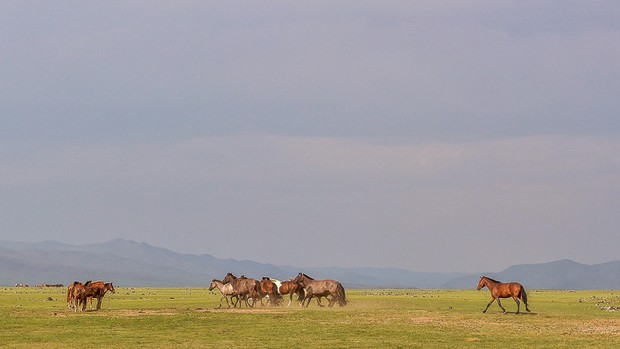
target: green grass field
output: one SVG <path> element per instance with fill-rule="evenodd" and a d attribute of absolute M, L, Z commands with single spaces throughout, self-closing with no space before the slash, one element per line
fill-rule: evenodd
<path fill-rule="evenodd" d="M 103 301 L 103 310 L 75 313 L 66 307 L 66 289 L 8 288 L 0 288 L 0 348 L 72 348 L 84 346 L 91 348 L 204 348 L 208 347 L 233 348 L 244 346 L 255 348 L 436 348 L 498 348 L 502 346 L 533 348 L 620 348 L 620 311 L 609 311 L 615 307 L 620 308 L 620 291 L 528 291 L 531 314 L 515 315 L 516 305 L 510 298 L 502 302 L 510 313 L 504 315 L 495 303 L 485 315 L 481 312 L 490 298 L 488 290 L 348 290 L 349 307 L 319 308 L 314 301 L 308 308 L 292 307 L 259 307 L 255 309 L 218 309 L 219 295 L 206 289 L 130 288 L 116 287 L 116 294 L 107 294 Z"/>

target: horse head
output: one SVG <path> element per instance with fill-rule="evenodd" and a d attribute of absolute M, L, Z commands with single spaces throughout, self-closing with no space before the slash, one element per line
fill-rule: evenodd
<path fill-rule="evenodd" d="M 208 290 L 211 291 L 215 288 L 217 287 L 215 280 L 216 281 L 214 278 L 211 282 L 211 283 Z"/>
<path fill-rule="evenodd" d="M 477 286 L 477 290 L 479 290 L 486 286 L 485 277 L 486 276 L 480 276 L 480 280 Z"/>
<path fill-rule="evenodd" d="M 229 272 L 230 273 L 227 273 L 225 277 L 222 281 L 224 284 L 227 283 L 231 282 L 236 279 L 237 279 L 235 275 Z"/>
<path fill-rule="evenodd" d="M 301 271 L 293 280 L 293 282 L 299 284 L 303 287 L 305 287 L 305 284 L 307 279 L 312 279 L 303 273 Z"/>
<path fill-rule="evenodd" d="M 115 289 L 111 281 L 110 283 L 106 283 L 105 286 L 104 284 L 105 290 L 109 290 L 110 291 L 114 294 L 115 294 Z"/>

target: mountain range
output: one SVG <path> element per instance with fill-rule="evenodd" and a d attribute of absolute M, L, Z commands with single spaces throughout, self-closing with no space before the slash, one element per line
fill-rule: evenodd
<path fill-rule="evenodd" d="M 0 285 L 9 286 L 19 283 L 36 284 L 45 283 L 54 284 L 59 283 L 68 284 L 75 280 L 103 279 L 112 281 L 119 286 L 175 287 L 207 287 L 213 278 L 221 279 L 227 272 L 257 278 L 264 276 L 285 280 L 303 272 L 319 279 L 327 278 L 340 280 L 347 288 L 474 288 L 477 284 L 480 273 L 436 273 L 420 272 L 399 268 L 382 268 L 360 267 L 355 268 L 333 267 L 318 268 L 267 264 L 246 260 L 220 259 L 207 254 L 196 255 L 179 253 L 167 249 L 129 240 L 117 239 L 103 243 L 83 245 L 72 245 L 51 241 L 32 243 L 0 241 Z M 620 289 L 620 261 L 594 265 L 587 265 L 568 260 L 547 263 L 512 266 L 498 273 L 485 273 L 491 277 L 504 281 L 518 280 L 528 288 L 547 289 Z"/>

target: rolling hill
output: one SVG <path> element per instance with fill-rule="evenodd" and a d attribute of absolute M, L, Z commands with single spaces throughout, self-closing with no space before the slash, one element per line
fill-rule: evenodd
<path fill-rule="evenodd" d="M 10 286 L 19 283 L 37 284 L 42 283 L 60 283 L 67 284 L 75 280 L 101 279 L 114 281 L 116 285 L 127 286 L 176 287 L 207 287 L 213 278 L 222 278 L 227 272 L 259 278 L 265 275 L 280 279 L 289 279 L 301 271 L 318 278 L 336 278 L 349 288 L 473 288 L 477 283 L 479 274 L 449 273 L 427 273 L 395 268 L 343 268 L 339 267 L 319 268 L 265 264 L 247 260 L 219 259 L 207 254 L 198 255 L 178 253 L 167 249 L 129 240 L 118 239 L 103 243 L 84 245 L 72 245 L 51 241 L 28 243 L 0 241 L 0 285 Z M 586 265 L 567 260 L 548 263 L 512 266 L 499 273 L 486 273 L 492 277 L 503 281 L 518 280 L 528 288 L 567 289 L 620 289 L 620 261 L 594 265 Z"/>

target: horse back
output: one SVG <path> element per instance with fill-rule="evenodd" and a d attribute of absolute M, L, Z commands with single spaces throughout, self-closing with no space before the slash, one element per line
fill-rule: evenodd
<path fill-rule="evenodd" d="M 314 295 L 334 295 L 338 293 L 338 286 L 339 282 L 338 281 L 327 279 L 329 280 L 312 280 L 306 282 L 306 289 L 311 289 Z"/>
<path fill-rule="evenodd" d="M 105 285 L 103 281 L 95 281 L 95 282 L 88 283 L 90 284 L 84 286 L 85 290 L 85 293 L 87 297 L 98 297 L 102 296 L 105 292 Z"/>
<path fill-rule="evenodd" d="M 498 286 L 496 290 L 497 294 L 497 296 L 502 298 L 515 297 L 519 297 L 523 288 L 523 287 L 520 283 L 516 282 L 510 282 L 506 283 L 502 283 L 498 284 Z"/>

